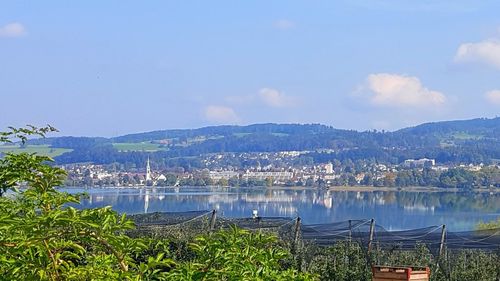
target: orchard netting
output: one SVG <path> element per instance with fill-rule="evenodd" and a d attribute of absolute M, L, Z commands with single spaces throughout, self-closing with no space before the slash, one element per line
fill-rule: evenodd
<path fill-rule="evenodd" d="M 312 243 L 321 246 L 329 246 L 340 241 L 349 241 L 358 243 L 366 249 L 373 248 L 409 250 L 418 245 L 425 245 L 433 252 L 437 252 L 441 249 L 476 249 L 494 251 L 500 249 L 500 229 L 464 231 L 456 232 L 448 231 L 441 225 L 415 229 L 390 231 L 370 219 L 362 220 L 352 220 L 322 224 L 308 224 L 297 218 L 277 217 L 232 218 L 220 216 L 214 211 L 204 211 L 176 212 L 160 212 L 144 214 L 138 214 L 129 216 L 135 223 L 137 228 L 129 233 L 133 236 L 146 236 L 163 237 L 186 235 L 197 235 L 220 229 L 227 228 L 233 225 L 248 230 L 258 230 L 272 232 L 284 239 L 299 239 L 303 242 Z"/>

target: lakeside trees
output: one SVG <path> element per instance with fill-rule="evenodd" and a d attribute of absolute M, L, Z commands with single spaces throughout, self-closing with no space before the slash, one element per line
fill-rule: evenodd
<path fill-rule="evenodd" d="M 443 171 L 436 170 L 431 168 L 421 168 L 401 169 L 388 172 L 372 171 L 363 161 L 357 161 L 356 164 L 364 163 L 358 167 L 352 168 L 339 164 L 336 168 L 341 172 L 332 179 L 326 180 L 321 178 L 314 180 L 310 177 L 304 178 L 297 177 L 293 180 L 289 180 L 282 184 L 286 186 L 306 186 L 310 187 L 347 186 L 391 187 L 395 188 L 404 187 L 434 187 L 460 189 L 466 190 L 478 188 L 500 188 L 500 168 L 493 166 L 487 166 L 475 171 L 468 170 L 464 167 L 451 168 Z M 246 179 L 239 176 L 215 181 L 205 172 L 195 171 L 187 174 L 183 171 L 174 172 L 170 170 L 160 171 L 167 179 L 158 182 L 157 186 L 208 186 L 212 185 L 238 187 L 269 186 L 274 184 L 273 178 L 268 178 L 262 180 L 250 178 Z M 107 178 L 101 180 L 92 178 L 88 172 L 83 178 L 78 179 L 70 177 L 64 184 L 68 186 L 119 186 L 138 185 L 145 180 L 139 176 L 126 173 L 114 179 Z"/>

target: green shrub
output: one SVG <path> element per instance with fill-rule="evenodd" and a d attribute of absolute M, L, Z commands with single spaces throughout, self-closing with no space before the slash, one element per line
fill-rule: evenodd
<path fill-rule="evenodd" d="M 290 253 L 278 245 L 278 240 L 276 236 L 268 235 L 257 232 L 250 232 L 236 227 L 232 227 L 227 230 L 221 230 L 210 235 L 199 237 L 190 245 L 196 255 L 195 261 L 184 263 L 174 270 L 170 276 L 171 280 L 314 280 L 314 276 L 309 274 L 301 273 L 293 269 L 285 269 L 280 266 L 280 261 L 289 258 Z"/>
<path fill-rule="evenodd" d="M 126 234 L 136 227 L 124 214 L 120 216 L 109 207 L 79 210 L 67 204 L 79 204 L 80 196 L 57 191 L 54 187 L 61 185 L 65 177 L 65 171 L 49 165 L 51 158 L 30 153 L 7 154 L 0 161 L 0 279 L 7 280 L 270 280 L 314 280 L 313 276 L 280 267 L 280 261 L 289 256 L 289 252 L 278 246 L 276 236 L 248 232 L 236 227 L 196 238 L 189 246 L 187 241 L 174 241 L 141 237 L 133 238 Z M 0 142 L 9 142 L 16 137 L 24 142 L 29 135 L 42 135 L 54 129 L 50 127 L 40 129 L 32 127 L 25 129 L 16 129 L 12 128 L 10 132 L 0 133 Z M 1 196 L 10 190 L 9 196 Z M 22 189 L 17 189 L 21 185 L 26 187 Z"/>

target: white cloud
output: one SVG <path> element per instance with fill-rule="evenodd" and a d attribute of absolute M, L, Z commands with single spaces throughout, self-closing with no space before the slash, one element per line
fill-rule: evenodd
<path fill-rule="evenodd" d="M 283 19 L 279 20 L 274 22 L 274 27 L 278 29 L 285 30 L 290 29 L 294 27 L 295 27 L 295 23 L 289 20 Z"/>
<path fill-rule="evenodd" d="M 484 63 L 495 67 L 500 69 L 500 40 L 494 39 L 487 40 L 475 43 L 465 43 L 460 45 L 456 53 L 455 58 L 455 62 L 469 62 Z"/>
<path fill-rule="evenodd" d="M 10 23 L 3 26 L 0 26 L 0 37 L 18 37 L 22 36 L 26 34 L 26 30 L 24 26 L 20 23 L 14 22 L 15 23 Z"/>
<path fill-rule="evenodd" d="M 232 108 L 224 106 L 210 105 L 205 108 L 204 111 L 205 118 L 209 121 L 219 123 L 238 123 L 240 119 L 239 118 L 236 113 Z"/>
<path fill-rule="evenodd" d="M 248 95 L 240 95 L 228 96 L 224 98 L 225 102 L 233 106 L 239 107 L 260 106 L 264 105 L 269 107 L 278 108 L 291 107 L 296 105 L 298 101 L 296 97 L 286 95 L 286 94 L 276 89 L 270 88 L 261 88 L 258 92 Z"/>
<path fill-rule="evenodd" d="M 258 95 L 262 102 L 267 105 L 273 107 L 282 107 L 293 106 L 294 104 L 294 98 L 290 97 L 279 91 L 275 89 L 269 88 L 262 88 L 261 90 L 260 88 Z"/>
<path fill-rule="evenodd" d="M 401 107 L 405 108 L 412 107 L 418 107 L 439 106 L 445 104 L 446 98 L 443 93 L 425 88 L 417 77 L 394 74 L 382 73 L 370 74 L 367 78 L 365 84 L 360 89 L 369 91 L 369 99 L 371 103 L 376 106 Z"/>
<path fill-rule="evenodd" d="M 494 104 L 500 105 L 500 90 L 491 90 L 493 91 L 488 91 L 485 95 L 486 100 Z"/>

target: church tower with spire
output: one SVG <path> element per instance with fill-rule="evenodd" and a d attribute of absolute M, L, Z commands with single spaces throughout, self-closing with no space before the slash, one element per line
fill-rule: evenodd
<path fill-rule="evenodd" d="M 148 156 L 146 170 L 146 182 L 151 182 L 152 180 L 151 170 L 150 165 L 150 161 Z"/>

